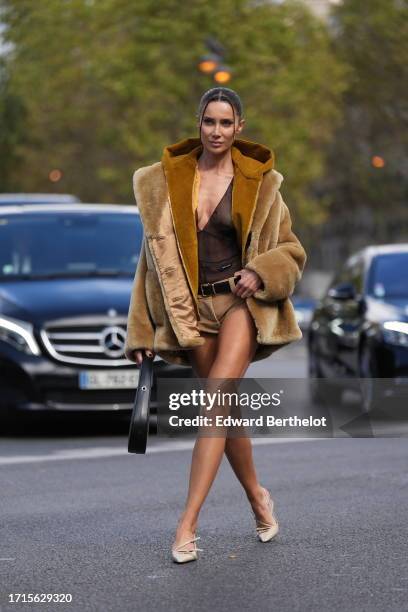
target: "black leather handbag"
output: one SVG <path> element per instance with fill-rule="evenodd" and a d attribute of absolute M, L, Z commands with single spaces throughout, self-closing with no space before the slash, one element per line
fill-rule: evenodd
<path fill-rule="evenodd" d="M 128 442 L 128 453 L 145 454 L 146 450 L 149 427 L 150 408 L 149 405 L 152 385 L 153 383 L 153 357 L 147 357 L 143 352 L 143 360 L 140 369 L 139 381 L 134 402 L 130 424 Z"/>

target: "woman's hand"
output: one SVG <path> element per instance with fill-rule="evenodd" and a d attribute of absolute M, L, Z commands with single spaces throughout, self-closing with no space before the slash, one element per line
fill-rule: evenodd
<path fill-rule="evenodd" d="M 236 284 L 234 293 L 242 298 L 246 298 L 252 296 L 263 284 L 261 277 L 255 272 L 251 270 L 245 268 L 233 274 L 236 276 L 241 275 L 240 280 Z"/>
<path fill-rule="evenodd" d="M 143 359 L 143 353 L 148 357 L 154 358 L 156 354 L 152 351 L 148 349 L 143 349 L 141 350 L 137 350 L 133 351 L 133 355 L 135 359 L 136 363 L 138 367 L 141 366 Z"/>

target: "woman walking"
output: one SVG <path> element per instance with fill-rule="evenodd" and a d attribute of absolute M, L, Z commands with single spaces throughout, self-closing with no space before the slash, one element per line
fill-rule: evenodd
<path fill-rule="evenodd" d="M 306 260 L 305 250 L 291 229 L 291 217 L 279 191 L 283 176 L 274 169 L 273 153 L 261 144 L 237 138 L 245 125 L 242 103 L 236 92 L 223 86 L 206 91 L 200 102 L 197 117 L 200 138 L 189 138 L 164 148 L 162 161 L 136 171 L 133 178 L 135 196 L 144 227 L 144 238 L 134 281 L 129 309 L 125 355 L 140 366 L 144 353 L 151 358 L 157 353 L 167 362 L 192 366 L 195 377 L 208 379 L 241 379 L 251 362 L 264 359 L 283 346 L 302 337 L 289 297 L 302 274 Z M 174 562 L 185 562 L 197 559 L 196 532 L 200 510 L 207 496 L 225 452 L 233 470 L 243 487 L 256 519 L 256 533 L 262 542 L 270 541 L 279 530 L 270 492 L 259 483 L 253 461 L 251 440 L 247 437 L 198 436 L 193 450 L 187 499 L 176 530 L 172 551 Z"/>

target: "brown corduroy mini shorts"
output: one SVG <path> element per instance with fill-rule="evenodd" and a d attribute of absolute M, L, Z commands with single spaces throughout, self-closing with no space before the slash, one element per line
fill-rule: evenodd
<path fill-rule="evenodd" d="M 198 322 L 198 330 L 205 332 L 215 334 L 219 332 L 222 323 L 227 314 L 233 310 L 242 307 L 247 308 L 245 299 L 231 292 L 229 293 L 212 295 L 210 296 L 204 296 L 198 295 L 198 306 L 200 318 Z"/>

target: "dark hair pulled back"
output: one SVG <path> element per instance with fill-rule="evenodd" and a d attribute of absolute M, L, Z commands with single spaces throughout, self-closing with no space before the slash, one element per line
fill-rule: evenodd
<path fill-rule="evenodd" d="M 232 89 L 225 87 L 216 87 L 208 90 L 203 94 L 200 100 L 197 113 L 197 117 L 200 119 L 199 134 L 201 138 L 201 130 L 202 122 L 205 110 L 208 104 L 213 101 L 224 101 L 230 104 L 232 108 L 234 117 L 234 131 L 235 129 L 235 118 L 237 114 L 240 120 L 243 118 L 243 104 L 238 94 Z"/>

